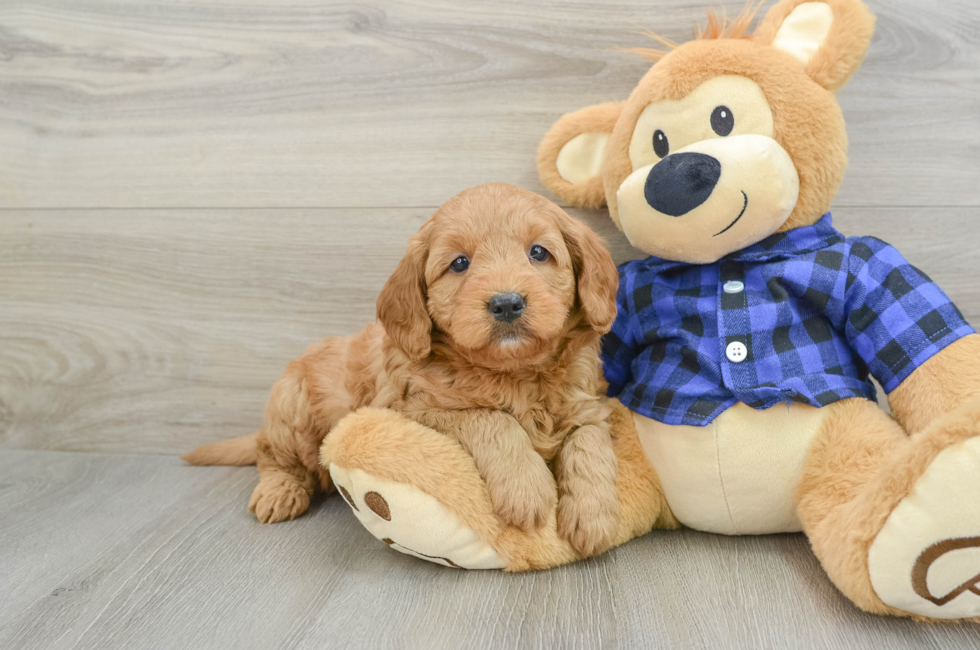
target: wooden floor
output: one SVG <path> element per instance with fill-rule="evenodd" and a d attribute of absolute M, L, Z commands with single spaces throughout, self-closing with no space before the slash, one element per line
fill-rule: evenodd
<path fill-rule="evenodd" d="M 832 588 L 800 536 L 733 539 L 687 532 L 651 534 L 599 559 L 536 575 L 454 572 L 395 554 L 366 534 L 337 500 L 323 502 L 297 522 L 263 528 L 244 510 L 254 469 L 184 467 L 175 456 L 195 445 L 256 430 L 268 389 L 288 360 L 323 335 L 351 333 L 373 318 L 376 294 L 404 251 L 405 240 L 440 203 L 464 187 L 501 180 L 542 192 L 533 161 L 537 143 L 558 115 L 590 103 L 625 98 L 650 62 L 617 49 L 647 45 L 644 28 L 683 41 L 708 3 L 693 0 L 331 1 L 322 0 L 17 0 L 0 3 L 0 648 L 408 647 L 858 647 L 919 648 L 978 647 L 980 630 L 973 626 L 922 625 L 861 614 Z M 851 166 L 835 206 L 835 223 L 844 233 L 877 235 L 893 243 L 948 291 L 971 322 L 980 323 L 980 284 L 976 262 L 980 239 L 980 6 L 973 0 L 870 0 L 879 24 L 867 61 L 839 98 L 850 126 Z M 606 237 L 618 261 L 637 256 L 601 211 L 572 211 Z"/>
<path fill-rule="evenodd" d="M 255 480 L 252 468 L 191 468 L 168 456 L 18 451 L 0 457 L 0 550 L 0 616 L 0 648 L 518 648 L 887 648 L 891 650 L 977 646 L 980 630 L 969 625 L 928 625 L 861 614 L 826 581 L 803 536 L 731 537 L 659 530 L 596 559 L 534 575 L 451 570 L 391 551 L 364 530 L 339 498 L 320 502 L 304 517 L 288 524 L 260 526 L 243 507 Z"/>

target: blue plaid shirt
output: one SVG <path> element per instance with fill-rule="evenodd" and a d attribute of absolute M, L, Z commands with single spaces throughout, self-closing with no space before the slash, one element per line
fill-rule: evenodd
<path fill-rule="evenodd" d="M 610 396 L 618 396 L 628 408 L 664 423 L 703 426 L 738 401 L 760 410 L 791 400 L 819 407 L 850 397 L 876 398 L 869 371 L 889 393 L 919 366 L 950 343 L 974 331 L 942 290 L 891 246 L 873 237 L 844 238 L 833 226 L 827 213 L 816 224 L 777 234 L 709 265 L 693 265 L 651 257 L 621 265 L 617 318 L 603 342 L 603 360 Z"/>

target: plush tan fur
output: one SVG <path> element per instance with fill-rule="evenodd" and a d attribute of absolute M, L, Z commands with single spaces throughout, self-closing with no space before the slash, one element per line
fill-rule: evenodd
<path fill-rule="evenodd" d="M 980 335 L 971 335 L 957 341 L 927 361 L 895 389 L 889 396 L 889 404 L 897 419 L 910 434 L 917 434 L 945 415 L 954 412 L 964 404 L 971 403 L 980 397 Z"/>
<path fill-rule="evenodd" d="M 952 445 L 975 436 L 980 432 L 980 400 L 972 400 L 933 421 L 925 430 L 910 438 L 900 426 L 872 403 L 861 400 L 847 400 L 830 406 L 833 410 L 808 456 L 805 473 L 798 490 L 801 517 L 815 553 L 838 588 L 861 608 L 872 613 L 907 616 L 911 614 L 884 604 L 873 590 L 868 573 L 868 550 L 888 517 L 902 499 L 910 494 L 915 483 L 941 451 Z M 934 620 L 924 616 L 911 615 L 918 620 Z"/>
<path fill-rule="evenodd" d="M 548 201 L 506 186 L 489 186 L 451 199 L 410 242 L 408 253 L 379 298 L 379 324 L 353 337 L 327 340 L 293 363 L 274 389 L 256 447 L 261 475 L 251 506 L 263 522 L 291 518 L 305 510 L 313 489 L 331 487 L 325 468 L 332 463 L 417 487 L 435 498 L 502 556 L 509 571 L 547 568 L 598 552 L 656 527 L 678 527 L 625 407 L 599 398 L 604 385 L 598 363 L 598 340 L 615 315 L 612 297 L 618 279 L 598 239 Z M 835 13 L 830 36 L 806 63 L 769 46 L 781 23 L 802 0 L 782 0 L 770 11 L 752 39 L 741 38 L 745 27 L 708 26 L 705 39 L 675 47 L 647 74 L 625 104 L 589 108 L 561 119 L 538 151 L 542 180 L 566 200 L 597 207 L 604 195 L 616 220 L 616 188 L 632 171 L 627 149 L 639 115 L 651 101 L 682 98 L 710 77 L 725 74 L 750 78 L 763 90 L 773 114 L 775 137 L 799 171 L 800 198 L 781 230 L 812 224 L 827 210 L 846 169 L 846 132 L 833 94 L 858 68 L 871 36 L 873 18 L 857 0 L 826 0 Z M 797 511 L 816 554 L 839 589 L 865 611 L 930 620 L 886 605 L 872 587 L 868 551 L 891 514 L 941 452 L 980 433 L 980 336 L 972 335 L 944 349 L 910 375 L 890 396 L 894 419 L 866 400 L 852 399 L 831 404 L 809 451 L 796 492 Z M 563 146 L 584 129 L 609 134 L 601 176 L 576 185 L 563 180 L 554 164 Z M 495 291 L 516 290 L 529 297 L 525 325 L 503 331 L 486 318 L 486 300 Z M 192 453 L 191 460 L 248 459 L 247 442 L 222 443 Z M 533 267 L 525 256 L 532 241 L 553 251 L 552 267 Z M 447 271 L 450 262 L 464 252 L 474 261 L 466 279 Z M 500 344 L 513 333 L 521 338 L 515 346 Z"/>
<path fill-rule="evenodd" d="M 640 116 L 651 103 L 685 98 L 703 83 L 722 74 L 748 78 L 760 86 L 772 112 L 775 141 L 788 153 L 799 175 L 799 197 L 780 232 L 812 224 L 828 211 L 847 167 L 847 136 L 841 112 L 833 94 L 849 80 L 864 59 L 874 28 L 874 16 L 858 0 L 823 0 L 833 13 L 826 36 L 809 56 L 799 58 L 773 45 L 784 22 L 805 0 L 781 0 L 770 9 L 752 36 L 744 39 L 750 8 L 730 28 L 713 19 L 699 40 L 679 45 L 659 39 L 668 49 L 639 52 L 659 60 L 639 82 L 610 128 L 614 110 L 604 110 L 600 121 L 598 107 L 586 108 L 559 120 L 539 150 L 539 169 L 549 170 L 562 145 L 587 129 L 610 134 L 604 145 L 601 177 L 612 220 L 621 228 L 616 194 L 634 170 L 628 151 Z M 905 498 L 939 452 L 957 442 L 980 434 L 980 336 L 971 335 L 945 348 L 908 377 L 890 396 L 894 419 L 866 400 L 846 400 L 829 406 L 828 416 L 809 453 L 797 494 L 799 514 L 815 551 L 837 586 L 861 608 L 879 614 L 912 615 L 884 604 L 872 588 L 868 564 L 869 547 L 897 504 Z M 581 191 L 556 182 L 553 175 L 541 173 L 544 184 L 574 204 Z M 592 188 L 588 194 L 590 207 L 600 203 Z"/>
<path fill-rule="evenodd" d="M 875 18 L 864 5 L 850 0 L 821 0 L 832 8 L 834 25 L 826 41 L 805 67 L 805 74 L 820 86 L 835 93 L 846 84 L 863 62 L 874 31 Z M 791 0 L 777 3 L 766 15 L 757 28 L 753 37 L 758 43 L 771 44 L 780 26 L 788 15 L 801 4 L 812 0 Z"/>
<path fill-rule="evenodd" d="M 774 139 L 791 155 L 800 179 L 800 193 L 796 206 L 780 230 L 786 230 L 814 222 L 827 211 L 840 186 L 847 164 L 847 138 L 843 117 L 833 95 L 803 75 L 801 66 L 785 53 L 744 40 L 710 40 L 687 43 L 665 57 L 643 78 L 628 100 L 608 142 L 602 174 L 611 217 L 618 223 L 615 193 L 632 170 L 628 153 L 630 140 L 639 115 L 648 104 L 665 99 L 681 99 L 709 78 L 723 74 L 744 76 L 759 84 L 770 103 L 774 121 Z"/>
<path fill-rule="evenodd" d="M 862 62 L 873 31 L 874 17 L 862 4 L 848 0 L 829 1 L 835 12 L 835 26 L 827 43 L 806 67 L 787 54 L 768 46 L 784 17 L 803 0 L 784 0 L 773 7 L 751 39 L 723 37 L 726 31 L 720 28 L 706 30 L 705 39 L 684 43 L 666 54 L 641 80 L 624 105 L 609 104 L 582 109 L 559 120 L 541 143 L 537 162 L 544 185 L 573 205 L 597 207 L 607 203 L 611 218 L 619 225 L 616 192 L 633 170 L 628 155 L 629 144 L 640 113 L 653 101 L 683 98 L 704 81 L 722 74 L 745 76 L 759 84 L 770 103 L 774 119 L 774 139 L 790 154 L 800 177 L 799 201 L 780 231 L 812 223 L 827 211 L 842 181 L 847 165 L 847 138 L 843 116 L 833 95 L 848 79 Z M 562 145 L 578 134 L 590 132 L 609 133 L 601 175 L 604 198 L 595 191 L 596 178 L 574 188 L 557 174 L 554 165 Z"/>
<path fill-rule="evenodd" d="M 582 555 L 598 554 L 612 543 L 618 524 L 620 505 L 616 493 L 617 462 L 609 429 L 610 408 L 600 399 L 605 387 L 598 355 L 599 338 L 608 330 L 615 315 L 616 268 L 598 237 L 545 198 L 510 185 L 483 185 L 458 195 L 441 207 L 409 242 L 407 253 L 378 298 L 378 323 L 351 337 L 330 337 L 291 363 L 273 389 L 256 445 L 260 479 L 249 505 L 263 523 L 291 519 L 305 511 L 314 489 L 331 489 L 328 471 L 319 462 L 320 443 L 341 418 L 361 406 L 389 407 L 456 438 L 472 456 L 488 487 L 494 512 L 505 522 L 527 530 L 543 526 L 558 504 L 559 533 Z M 493 294 L 510 291 L 522 294 L 528 304 L 521 317 L 510 324 L 495 321 L 486 306 Z M 225 442 L 191 453 L 187 459 L 213 461 Z M 530 261 L 527 251 L 536 243 L 551 252 L 547 261 Z M 463 254 L 470 259 L 469 269 L 459 273 L 449 265 Z M 546 464 L 554 461 L 555 478 Z"/>
<path fill-rule="evenodd" d="M 560 150 L 575 136 L 585 133 L 611 133 L 618 119 L 622 109 L 622 103 L 610 103 L 586 107 L 562 117 L 542 140 L 538 150 L 538 171 L 544 185 L 570 204 L 576 206 L 594 208 L 603 207 L 607 202 L 601 176 L 597 176 L 584 183 L 574 184 L 562 178 L 557 168 L 557 161 Z"/>
<path fill-rule="evenodd" d="M 680 525 L 669 508 L 658 476 L 646 458 L 638 437 L 631 412 L 618 401 L 609 401 L 612 408 L 610 419 L 619 466 L 618 482 L 621 505 L 620 531 L 615 543 L 621 544 L 636 536 L 646 533 L 653 527 L 665 529 L 678 529 Z"/>
<path fill-rule="evenodd" d="M 733 19 L 729 19 L 724 12 L 720 17 L 716 9 L 710 7 L 707 11 L 707 25 L 702 28 L 695 25 L 695 40 L 736 39 L 748 39 L 753 37 L 749 31 L 759 9 L 766 0 L 761 0 L 753 5 L 751 1 L 743 7 L 742 11 Z M 667 39 L 654 32 L 647 31 L 643 32 L 669 49 L 651 48 L 625 48 L 624 51 L 641 55 L 658 61 L 678 47 L 677 43 Z"/>
<path fill-rule="evenodd" d="M 800 515 L 813 548 L 834 583 L 861 608 L 872 613 L 909 616 L 905 613 L 881 602 L 871 585 L 867 570 L 869 548 L 895 506 L 910 493 L 915 483 L 941 451 L 980 432 L 980 335 L 971 335 L 957 341 L 924 363 L 888 396 L 894 420 L 872 403 L 861 400 L 847 400 L 830 406 L 831 415 L 809 453 L 805 473 L 798 489 Z M 912 615 L 917 620 L 934 620 L 927 617 Z"/>
<path fill-rule="evenodd" d="M 323 442 L 320 463 L 327 468 L 332 462 L 349 469 L 359 469 L 372 475 L 412 485 L 435 497 L 465 524 L 486 540 L 497 540 L 503 527 L 494 515 L 487 486 L 478 473 L 473 458 L 464 452 L 460 444 L 449 436 L 438 434 L 421 424 L 393 410 L 373 408 L 362 408 L 343 419 Z"/>
<path fill-rule="evenodd" d="M 325 440 L 321 460 L 326 466 L 331 462 L 349 469 L 359 469 L 374 476 L 414 486 L 435 497 L 465 525 L 474 531 L 501 555 L 509 572 L 548 568 L 577 560 L 582 556 L 559 530 L 553 509 L 542 527 L 530 530 L 502 525 L 495 513 L 489 493 L 471 456 L 456 442 L 392 410 L 365 408 L 347 416 Z M 617 484 L 620 516 L 611 545 L 619 545 L 654 528 L 674 528 L 678 526 L 664 500 L 658 479 L 643 454 L 629 412 L 619 404 L 610 402 L 610 422 L 619 469 Z"/>

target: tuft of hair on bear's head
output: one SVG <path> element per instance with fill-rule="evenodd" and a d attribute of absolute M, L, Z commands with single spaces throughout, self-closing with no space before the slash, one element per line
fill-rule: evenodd
<path fill-rule="evenodd" d="M 707 24 L 704 28 L 694 24 L 694 40 L 742 39 L 752 39 L 749 29 L 764 1 L 760 0 L 756 2 L 750 0 L 733 20 L 728 18 L 727 13 L 723 8 L 721 16 L 714 8 L 707 10 Z M 623 48 L 618 51 L 640 55 L 650 59 L 659 60 L 677 48 L 679 44 L 652 31 L 644 31 L 640 33 L 651 38 L 664 45 L 667 49 L 637 47 L 633 48 Z"/>

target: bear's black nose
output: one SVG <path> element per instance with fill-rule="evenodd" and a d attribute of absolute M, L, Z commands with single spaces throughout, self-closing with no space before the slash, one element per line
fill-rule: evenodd
<path fill-rule="evenodd" d="M 517 293 L 511 292 L 495 294 L 488 302 L 488 310 L 496 320 L 504 322 L 512 322 L 521 316 L 526 305 L 524 297 Z"/>
<path fill-rule="evenodd" d="M 653 209 L 673 217 L 680 217 L 705 202 L 711 194 L 721 175 L 721 163 L 713 157 L 705 154 L 690 152 L 683 152 L 666 156 L 651 169 L 646 180 L 644 191 L 646 201 Z"/>

